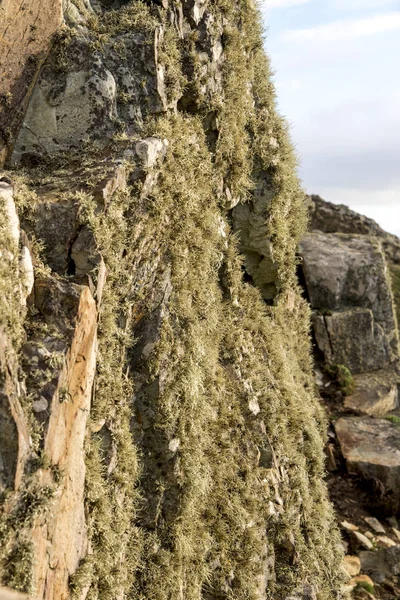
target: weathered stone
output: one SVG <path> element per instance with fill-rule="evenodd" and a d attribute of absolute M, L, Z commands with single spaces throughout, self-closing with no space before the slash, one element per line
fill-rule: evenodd
<path fill-rule="evenodd" d="M 397 529 L 393 527 L 392 530 L 393 533 L 398 541 L 400 542 L 400 531 Z"/>
<path fill-rule="evenodd" d="M 380 369 L 398 359 L 398 339 L 393 302 L 386 264 L 380 243 L 376 238 L 346 234 L 308 233 L 300 244 L 300 250 L 303 260 L 303 271 L 306 285 L 312 308 L 324 312 L 324 316 L 316 316 L 315 323 L 317 342 L 329 361 L 338 364 L 344 364 L 356 373 Z"/>
<path fill-rule="evenodd" d="M 369 526 L 377 533 L 381 533 L 383 534 L 385 533 L 385 529 L 379 521 L 374 517 L 364 517 L 364 519 Z"/>
<path fill-rule="evenodd" d="M 377 582 L 381 582 L 387 577 L 392 577 L 400 574 L 400 545 L 372 552 L 360 552 L 361 569 L 364 571 L 371 574 Z"/>
<path fill-rule="evenodd" d="M 352 534 L 352 542 L 353 540 L 355 546 L 360 546 L 368 550 L 372 550 L 373 546 L 372 542 L 363 534 L 357 531 L 353 531 Z"/>
<path fill-rule="evenodd" d="M 20 228 L 19 219 L 14 201 L 13 192 L 13 186 L 12 182 L 9 178 L 3 177 L 0 180 L 0 201 L 3 208 L 8 219 L 8 228 L 12 239 L 16 247 L 18 245 L 20 234 Z"/>
<path fill-rule="evenodd" d="M 46 70 L 41 76 L 35 88 L 14 149 L 12 160 L 15 164 L 20 162 L 24 155 L 52 154 L 75 147 L 79 147 L 81 140 L 87 137 L 99 121 L 110 122 L 112 118 L 116 116 L 116 82 L 111 72 L 102 65 L 98 68 L 93 65 L 93 71 L 84 69 L 66 74 L 64 80 L 55 85 L 52 79 L 45 79 Z"/>
<path fill-rule="evenodd" d="M 360 586 L 362 587 L 366 585 L 372 589 L 374 588 L 374 583 L 372 579 L 367 575 L 363 574 L 354 577 L 349 581 L 349 585 L 354 586 Z"/>
<path fill-rule="evenodd" d="M 386 548 L 394 547 L 398 544 L 390 538 L 386 536 L 377 536 L 376 541 L 378 546 Z"/>
<path fill-rule="evenodd" d="M 318 196 L 314 195 L 309 197 L 311 222 L 309 230 L 327 233 L 339 233 L 356 234 L 368 236 L 375 236 L 380 239 L 385 251 L 386 256 L 392 261 L 396 262 L 400 262 L 400 239 L 394 235 L 390 234 L 385 231 L 373 220 L 350 209 L 346 206 L 327 202 Z"/>
<path fill-rule="evenodd" d="M 34 576 L 38 598 L 45 600 L 69 597 L 69 576 L 75 572 L 81 559 L 87 555 L 87 536 L 84 509 L 85 464 L 83 446 L 86 433 L 86 424 L 89 413 L 96 358 L 96 343 L 97 311 L 95 302 L 88 287 L 71 284 L 58 285 L 54 283 L 53 298 L 60 293 L 59 303 L 64 309 L 63 315 L 64 323 L 59 321 L 62 317 L 55 301 L 50 305 L 50 312 L 56 307 L 56 319 L 52 322 L 59 325 L 65 336 L 71 340 L 64 362 L 60 367 L 57 384 L 51 403 L 51 407 L 45 432 L 44 451 L 51 462 L 62 474 L 62 480 L 52 508 L 51 515 L 36 525 L 32 536 L 35 547 L 36 567 Z M 51 476 L 48 471 L 41 471 L 40 476 L 40 484 L 49 485 Z M 67 285 L 69 285 L 72 298 L 69 308 L 67 297 L 68 292 Z M 69 323 L 65 325 L 67 318 Z"/>
<path fill-rule="evenodd" d="M 346 521 L 344 521 L 340 523 L 340 524 L 342 528 L 349 532 L 358 531 L 359 529 L 359 527 L 353 524 Z"/>
<path fill-rule="evenodd" d="M 324 354 L 325 359 L 328 363 L 344 365 L 354 374 L 383 369 L 388 367 L 393 357 L 388 339 L 380 325 L 375 322 L 372 311 L 366 308 L 354 308 L 340 312 L 335 312 L 330 315 L 314 315 L 312 320 L 318 347 Z"/>
<path fill-rule="evenodd" d="M 359 574 L 361 569 L 361 564 L 360 559 L 356 556 L 351 556 L 349 555 L 344 557 L 344 568 L 350 577 L 353 577 Z"/>
<path fill-rule="evenodd" d="M 357 474 L 368 481 L 379 481 L 384 489 L 386 499 L 395 511 L 399 510 L 400 504 L 400 428 L 386 420 L 371 419 L 367 417 L 340 418 L 335 424 L 335 429 L 349 473 Z"/>
<path fill-rule="evenodd" d="M 365 414 L 376 417 L 380 417 L 397 408 L 398 402 L 398 375 L 392 370 L 382 370 L 353 376 L 356 388 L 355 394 L 346 397 L 344 403 L 345 407 L 350 409 L 357 413 Z"/>
<path fill-rule="evenodd" d="M 129 135 L 139 128 L 146 113 L 157 113 L 165 111 L 178 100 L 168 100 L 165 90 L 165 68 L 158 60 L 164 34 L 163 26 L 153 32 L 135 31 L 128 27 L 126 33 L 121 32 L 104 47 L 101 53 L 93 53 L 90 46 L 90 39 L 82 33 L 74 38 L 66 51 L 65 59 L 71 61 L 71 68 L 66 72 L 59 70 L 55 56 L 51 56 L 43 67 L 34 90 L 13 151 L 12 162 L 28 164 L 44 156 L 57 154 L 63 151 L 80 149 L 83 140 L 102 148 L 109 144 L 115 134 L 123 128 Z"/>
<path fill-rule="evenodd" d="M 136 152 L 140 159 L 145 169 L 149 169 L 155 166 L 156 162 L 164 157 L 167 150 L 168 145 L 168 141 L 152 137 L 147 139 L 141 140 L 136 143 Z"/>
<path fill-rule="evenodd" d="M 317 600 L 317 595 L 315 589 L 310 585 L 305 585 L 303 589 L 303 590 L 295 592 L 294 594 L 286 598 L 285 600 Z"/>
<path fill-rule="evenodd" d="M 5 140 L 12 141 L 11 137 L 20 122 L 20 116 L 26 107 L 34 81 L 41 64 L 49 49 L 53 35 L 62 23 L 62 0 L 44 0 L 40 2 L 33 0 L 25 0 L 23 4 L 10 0 L 3 0 L 1 4 L 0 36 L 0 135 L 0 166 L 4 163 L 7 153 L 7 146 Z"/>

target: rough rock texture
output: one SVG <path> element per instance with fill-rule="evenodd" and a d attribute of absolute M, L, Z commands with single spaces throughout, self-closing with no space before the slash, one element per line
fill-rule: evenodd
<path fill-rule="evenodd" d="M 300 244 L 303 269 L 308 294 L 312 308 L 325 314 L 315 318 L 315 329 L 318 344 L 330 364 L 344 364 L 354 373 L 359 373 L 382 369 L 398 360 L 398 336 L 392 294 L 385 261 L 380 243 L 375 238 L 345 234 L 326 234 L 318 232 L 307 234 Z"/>
<path fill-rule="evenodd" d="M 398 376 L 392 371 L 381 370 L 354 376 L 356 392 L 345 398 L 344 406 L 356 413 L 365 414 L 376 417 L 381 417 L 394 410 L 398 407 Z"/>
<path fill-rule="evenodd" d="M 61 24 L 63 15 L 62 8 L 62 0 L 50 0 L 38 3 L 34 0 L 23 0 L 19 2 L 12 0 L 5 0 L 1 3 L 0 12 L 0 166 L 7 155 L 7 149 L 14 132 L 21 119 L 21 114 L 25 111 L 31 90 L 40 67 L 49 49 L 52 37 Z"/>
<path fill-rule="evenodd" d="M 333 600 L 341 597 L 341 547 L 324 482 L 325 421 L 314 391 L 308 334 L 309 314 L 296 280 L 296 249 L 306 223 L 306 209 L 284 123 L 276 112 L 268 62 L 264 54 L 258 13 L 252 1 L 140 2 L 96 0 L 64 3 L 64 21 L 70 26 L 59 33 L 38 75 L 14 143 L 7 144 L 9 179 L 2 187 L 14 203 L 22 231 L 15 237 L 3 193 L 1 210 L 0 324 L 3 335 L 0 446 L 3 457 L 0 535 L 0 577 L 6 586 L 35 593 L 38 600 L 230 600 Z M 30 248 L 34 279 L 33 292 L 24 298 L 26 251 Z"/>
<path fill-rule="evenodd" d="M 371 419 L 367 417 L 350 417 L 340 419 L 335 424 L 335 429 L 349 472 L 361 475 L 367 482 L 376 482 L 377 488 L 375 494 L 384 497 L 387 508 L 394 515 L 400 508 L 400 428 L 385 419 Z"/>

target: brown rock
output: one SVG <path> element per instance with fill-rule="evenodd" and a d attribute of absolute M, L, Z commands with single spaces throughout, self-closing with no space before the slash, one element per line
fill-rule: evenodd
<path fill-rule="evenodd" d="M 353 542 L 355 542 L 354 546 L 360 546 L 368 550 L 372 550 L 373 546 L 372 542 L 363 534 L 359 532 L 353 530 L 352 534 L 352 538 Z"/>
<path fill-rule="evenodd" d="M 44 0 L 40 2 L 36 0 L 25 0 L 22 4 L 13 0 L 4 0 L 1 4 L 0 35 L 0 129 L 11 131 L 20 123 L 20 111 L 25 109 L 28 102 L 33 82 L 49 49 L 52 36 L 61 25 L 63 16 L 62 7 L 62 0 Z M 6 155 L 6 149 L 0 141 L 0 167 L 4 162 Z"/>
<path fill-rule="evenodd" d="M 376 541 L 378 546 L 379 545 L 381 547 L 388 548 L 393 547 L 397 545 L 392 539 L 386 536 L 377 536 Z"/>
<path fill-rule="evenodd" d="M 342 521 L 344 522 L 341 522 L 341 527 L 347 531 L 350 532 L 358 531 L 359 529 L 359 527 L 353 524 L 346 521 Z"/>
<path fill-rule="evenodd" d="M 354 577 L 360 573 L 361 568 L 361 564 L 360 559 L 356 556 L 351 556 L 349 555 L 344 557 L 344 568 L 350 577 Z"/>
<path fill-rule="evenodd" d="M 69 307 L 63 319 L 70 318 L 66 333 L 72 337 L 65 361 L 58 378 L 58 383 L 51 401 L 51 410 L 44 442 L 44 450 L 53 465 L 59 468 L 62 475 L 62 482 L 54 501 L 53 509 L 44 522 L 39 522 L 34 529 L 33 538 L 35 546 L 36 565 L 35 578 L 38 598 L 49 600 L 68 597 L 68 583 L 69 575 L 75 572 L 81 559 L 87 554 L 87 538 L 84 508 L 84 495 L 85 467 L 83 446 L 86 433 L 86 423 L 90 408 L 90 402 L 95 368 L 97 311 L 95 302 L 88 288 L 69 284 L 72 301 L 71 305 L 75 306 L 75 313 Z M 61 296 L 65 302 L 68 291 L 65 284 L 61 285 L 57 282 L 52 292 L 53 299 L 61 289 Z M 42 471 L 40 476 L 42 485 L 48 484 L 50 475 L 48 471 Z M 55 301 L 52 306 L 57 306 Z"/>
<path fill-rule="evenodd" d="M 394 370 L 381 370 L 377 371 L 355 375 L 354 378 L 356 389 L 355 393 L 345 399 L 344 403 L 345 407 L 357 413 L 365 414 L 376 417 L 380 417 L 397 408 L 398 402 L 398 393 L 397 389 L 398 377 Z"/>
<path fill-rule="evenodd" d="M 374 589 L 374 582 L 368 575 L 362 574 L 353 578 L 349 581 L 349 585 L 353 585 L 358 586 L 356 585 L 362 586 L 364 585 L 369 586 Z"/>
<path fill-rule="evenodd" d="M 395 536 L 396 537 L 399 542 L 400 540 L 400 531 L 398 529 L 394 528 L 392 528 L 392 531 Z"/>
<path fill-rule="evenodd" d="M 348 472 L 359 475 L 368 481 L 378 481 L 386 493 L 381 501 L 390 501 L 390 507 L 395 510 L 399 510 L 400 482 L 400 429 L 385 419 L 371 419 L 367 417 L 340 418 L 335 424 L 335 428 L 342 452 L 347 464 Z"/>

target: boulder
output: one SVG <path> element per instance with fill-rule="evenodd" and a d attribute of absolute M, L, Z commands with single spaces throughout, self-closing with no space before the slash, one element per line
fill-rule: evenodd
<path fill-rule="evenodd" d="M 363 571 L 372 575 L 377 582 L 381 582 L 387 578 L 400 575 L 400 545 L 397 546 L 371 552 L 372 551 L 364 551 L 360 553 L 361 567 Z"/>
<path fill-rule="evenodd" d="M 364 414 L 376 417 L 381 417 L 391 411 L 396 409 L 398 404 L 398 378 L 396 373 L 392 370 L 380 370 L 367 373 L 359 374 L 354 376 L 355 392 L 350 396 L 346 397 L 344 404 L 346 408 L 350 409 L 356 413 Z"/>
<path fill-rule="evenodd" d="M 357 474 L 367 481 L 376 483 L 380 486 L 383 502 L 388 502 L 396 512 L 400 507 L 400 428 L 385 419 L 373 419 L 366 417 L 349 417 L 339 419 L 335 424 L 335 429 L 349 473 Z"/>
<path fill-rule="evenodd" d="M 398 359 L 398 338 L 393 301 L 387 267 L 381 245 L 378 238 L 358 235 L 314 232 L 306 235 L 300 245 L 300 251 L 303 261 L 303 272 L 306 288 L 311 305 L 315 312 L 314 325 L 317 342 L 327 361 L 336 364 L 345 364 L 354 374 L 384 368 Z"/>

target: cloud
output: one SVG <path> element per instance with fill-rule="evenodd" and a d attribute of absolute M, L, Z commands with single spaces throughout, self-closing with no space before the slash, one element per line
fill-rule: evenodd
<path fill-rule="evenodd" d="M 400 12 L 394 12 L 392 11 L 361 19 L 350 19 L 337 21 L 311 28 L 285 31 L 282 35 L 283 40 L 287 42 L 302 42 L 306 41 L 321 42 L 335 42 L 369 36 L 385 32 L 400 30 Z"/>
<path fill-rule="evenodd" d="M 285 8 L 294 6 L 303 5 L 308 3 L 312 0 L 263 0 L 261 4 L 263 8 L 269 9 L 270 8 Z"/>
<path fill-rule="evenodd" d="M 347 11 L 368 10 L 378 8 L 382 9 L 382 7 L 387 6 L 395 6 L 398 4 L 398 0 L 351 0 L 351 2 L 348 0 L 334 0 L 334 5 L 335 9 L 343 11 Z"/>

